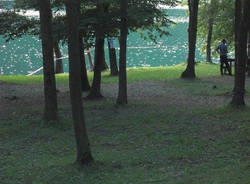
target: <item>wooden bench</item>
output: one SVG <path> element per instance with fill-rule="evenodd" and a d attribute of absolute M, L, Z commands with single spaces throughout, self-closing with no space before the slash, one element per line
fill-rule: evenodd
<path fill-rule="evenodd" d="M 233 58 L 229 58 L 228 57 L 227 62 L 229 65 L 231 71 L 232 73 L 232 68 L 233 64 L 231 63 L 235 62 L 235 59 Z M 227 69 L 226 64 L 223 64 L 222 66 L 223 70 L 223 74 L 229 74 L 229 71 Z"/>

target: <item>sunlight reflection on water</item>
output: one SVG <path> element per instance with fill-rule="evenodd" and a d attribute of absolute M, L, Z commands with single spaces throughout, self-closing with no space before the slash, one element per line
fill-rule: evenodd
<path fill-rule="evenodd" d="M 169 66 L 178 64 L 185 61 L 187 56 L 188 49 L 187 36 L 188 36 L 187 31 L 188 22 L 186 13 L 185 9 L 178 10 L 169 10 L 169 14 L 172 19 L 177 22 L 177 24 L 169 28 L 171 35 L 167 37 L 163 37 L 157 40 L 158 42 L 156 46 L 152 41 L 148 40 L 144 40 L 139 37 L 137 33 L 130 33 L 128 36 L 127 47 L 128 45 L 127 54 L 127 67 L 164 66 Z M 32 36 L 24 36 L 23 38 L 19 38 L 15 40 L 5 43 L 1 37 L 0 40 L 0 74 L 3 75 L 27 75 L 29 71 L 34 71 L 42 66 L 42 60 L 41 43 L 38 37 Z M 67 56 L 67 47 L 63 45 L 62 49 L 62 53 L 63 57 Z M 108 64 L 109 59 L 107 45 L 105 48 L 105 56 Z M 67 59 L 63 59 L 65 69 L 65 72 L 68 72 L 68 68 Z M 118 40 L 116 40 L 115 43 L 117 50 L 117 58 L 119 58 Z M 197 58 L 201 61 L 201 55 L 197 51 Z M 94 49 L 91 49 L 92 58 L 94 55 Z M 88 61 L 86 56 L 87 68 L 88 66 Z M 40 74 L 43 72 L 41 71 L 36 74 Z"/>

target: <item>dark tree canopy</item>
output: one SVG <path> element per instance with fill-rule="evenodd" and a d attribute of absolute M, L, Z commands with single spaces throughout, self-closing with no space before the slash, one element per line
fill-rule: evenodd
<path fill-rule="evenodd" d="M 6 40 L 7 41 L 12 40 L 18 37 L 22 37 L 23 35 L 30 34 L 38 34 L 39 32 L 39 21 L 34 18 L 29 18 L 22 15 L 17 14 L 16 12 L 10 11 L 5 11 L 0 13 L 0 35 L 2 35 Z"/>
<path fill-rule="evenodd" d="M 139 30 L 140 35 L 145 39 L 150 39 L 156 42 L 156 38 L 169 34 L 166 28 L 170 26 L 172 23 L 167 15 L 167 11 L 158 8 L 159 4 L 173 6 L 176 4 L 177 0 L 155 0 L 151 1 L 143 0 L 128 0 L 128 15 L 127 22 L 129 31 L 135 32 Z M 80 0 L 81 4 L 79 28 L 85 38 L 89 39 L 89 44 L 94 46 L 94 39 L 96 35 L 95 30 L 100 27 L 102 27 L 102 37 L 118 37 L 119 35 L 120 16 L 119 9 L 119 0 L 104 0 L 100 1 L 84 0 Z M 6 29 L 3 28 L 0 33 L 5 36 L 7 40 L 14 39 L 18 35 L 19 37 L 25 34 L 39 34 L 38 26 L 39 22 L 38 20 L 28 18 L 17 14 L 18 11 L 23 10 L 30 10 L 28 9 L 38 10 L 39 6 L 38 0 L 15 0 L 14 2 L 15 12 L 9 12 L 6 20 L 1 21 L 1 24 L 5 23 L 5 25 Z M 54 40 L 62 40 L 64 43 L 67 39 L 67 35 L 66 16 L 63 14 L 57 15 L 53 17 L 53 34 Z M 60 10 L 65 12 L 65 0 L 53 0 L 51 3 L 54 13 Z"/>

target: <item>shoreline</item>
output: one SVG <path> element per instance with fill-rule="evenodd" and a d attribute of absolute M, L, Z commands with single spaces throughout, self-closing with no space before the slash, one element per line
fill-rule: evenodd
<path fill-rule="evenodd" d="M 170 69 L 177 70 L 181 69 L 184 71 L 186 66 L 186 62 L 182 62 L 180 63 L 175 65 L 167 66 L 151 66 L 133 67 L 128 67 L 126 68 L 127 72 L 138 72 L 143 70 L 147 72 L 148 71 L 155 72 L 153 71 L 160 70 L 166 70 Z M 0 74 L 0 81 L 1 81 L 5 80 L 3 78 L 21 77 L 21 78 L 25 77 L 26 78 L 34 78 L 38 77 L 38 78 L 43 76 L 43 74 L 33 75 L 28 75 L 30 74 L 24 75 L 4 75 Z M 204 61 L 198 61 L 197 64 L 201 65 L 214 66 L 218 67 L 219 65 L 219 63 L 214 63 L 216 62 L 210 63 L 208 63 Z M 111 69 L 108 69 L 104 71 L 101 73 L 105 76 L 109 74 L 110 70 Z M 59 74 L 54 74 L 59 76 L 62 75 L 66 75 L 66 77 L 69 73 L 70 72 L 66 72 Z M 87 71 L 89 75 L 93 75 L 93 71 L 87 70 Z"/>

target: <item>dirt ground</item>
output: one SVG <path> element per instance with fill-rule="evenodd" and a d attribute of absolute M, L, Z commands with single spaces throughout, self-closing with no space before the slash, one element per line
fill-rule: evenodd
<path fill-rule="evenodd" d="M 188 90 L 184 86 L 172 84 L 171 80 L 166 82 L 146 81 L 139 81 L 128 84 L 128 102 L 140 101 L 160 104 L 164 106 L 169 104 L 185 106 L 189 108 L 200 106 L 214 106 L 228 104 L 232 98 L 232 93 L 230 90 L 226 93 L 222 95 L 214 95 L 194 94 L 192 90 Z M 31 109 L 35 109 L 39 106 L 44 104 L 43 93 L 43 83 L 25 84 L 12 84 L 0 81 L 0 115 L 21 113 Z M 202 91 L 202 88 L 211 89 L 215 88 L 214 90 L 224 86 L 233 86 L 234 81 L 234 77 L 228 76 L 218 76 L 216 77 L 208 77 L 204 78 L 199 82 L 195 82 L 196 87 L 195 91 Z M 68 84 L 62 83 L 57 84 L 58 94 L 58 105 L 69 103 L 69 91 Z M 118 90 L 118 84 L 102 84 L 102 93 L 105 98 L 116 99 Z M 249 95 L 246 95 L 245 100 L 246 104 L 249 104 L 250 100 Z M 250 84 L 250 79 L 246 79 L 246 86 Z M 174 80 L 180 80 L 179 78 Z M 188 84 L 192 86 L 192 83 Z"/>

